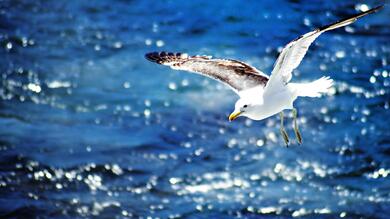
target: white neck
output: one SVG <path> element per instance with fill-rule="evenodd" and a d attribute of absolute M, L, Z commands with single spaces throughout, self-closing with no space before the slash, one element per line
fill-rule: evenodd
<path fill-rule="evenodd" d="M 257 86 L 255 87 L 240 91 L 239 94 L 240 98 L 242 99 L 246 99 L 250 100 L 251 103 L 256 104 L 263 104 L 263 97 L 264 87 L 262 86 Z"/>

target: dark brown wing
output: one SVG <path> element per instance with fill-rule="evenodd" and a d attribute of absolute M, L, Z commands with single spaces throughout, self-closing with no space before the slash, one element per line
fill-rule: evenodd
<path fill-rule="evenodd" d="M 214 79 L 229 85 L 235 92 L 239 93 L 240 91 L 260 85 L 265 87 L 269 77 L 255 68 L 245 63 L 239 61 L 228 59 L 213 59 L 208 56 L 189 56 L 186 54 L 178 53 L 156 52 L 145 54 L 147 60 L 160 64 L 169 66 L 173 69 L 194 72 Z"/>

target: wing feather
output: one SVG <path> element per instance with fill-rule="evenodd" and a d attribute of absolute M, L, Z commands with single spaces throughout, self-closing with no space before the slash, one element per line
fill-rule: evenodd
<path fill-rule="evenodd" d="M 299 66 L 307 51 L 310 46 L 319 35 L 326 31 L 331 30 L 348 25 L 354 22 L 359 18 L 364 16 L 378 11 L 384 7 L 382 6 L 378 6 L 367 11 L 354 15 L 350 17 L 315 30 L 305 34 L 292 41 L 284 47 L 275 63 L 274 68 L 272 72 L 268 83 L 265 90 L 272 90 L 274 86 L 280 86 L 280 82 L 286 84 L 291 80 L 292 76 L 292 71 Z"/>
<path fill-rule="evenodd" d="M 243 62 L 229 59 L 213 59 L 209 56 L 189 56 L 186 54 L 178 53 L 156 52 L 145 54 L 146 59 L 159 64 L 169 66 L 173 69 L 178 70 L 182 70 L 197 73 L 212 78 L 230 86 L 238 94 L 240 91 L 259 86 L 265 87 L 269 77 L 255 68 Z"/>

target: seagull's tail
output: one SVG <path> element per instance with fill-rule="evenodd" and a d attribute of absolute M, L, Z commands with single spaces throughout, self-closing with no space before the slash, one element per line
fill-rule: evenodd
<path fill-rule="evenodd" d="M 333 84 L 333 80 L 329 77 L 323 77 L 319 79 L 312 82 L 308 83 L 295 84 L 295 86 L 297 93 L 298 96 L 307 97 L 320 97 L 322 93 L 326 93 L 328 90 Z"/>

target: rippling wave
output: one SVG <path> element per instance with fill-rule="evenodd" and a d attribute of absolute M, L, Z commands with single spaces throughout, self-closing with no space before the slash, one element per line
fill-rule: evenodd
<path fill-rule="evenodd" d="M 305 1 L 192 1 L 52 1 L 2 0 L 0 4 L 0 192 L 0 218 L 64 217 L 77 218 L 288 218 L 292 217 L 323 218 L 386 218 L 390 209 L 390 135 L 388 122 L 390 98 L 390 43 L 389 6 L 379 13 L 368 16 L 345 28 L 326 33 L 316 40 L 293 77 L 293 81 L 308 81 L 327 74 L 337 81 L 326 97 L 315 99 L 300 99 L 296 102 L 304 141 L 303 145 L 285 148 L 279 137 L 279 121 L 275 116 L 259 122 L 241 119 L 229 124 L 227 119 L 236 97 L 229 89 L 213 81 L 194 75 L 177 72 L 148 63 L 143 57 L 146 52 L 161 50 L 235 58 L 252 64 L 265 72 L 270 72 L 279 51 L 289 41 L 310 30 L 360 11 L 384 3 L 380 1 L 309 2 Z"/>

